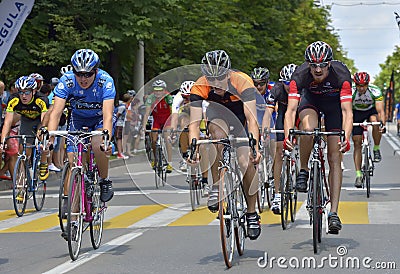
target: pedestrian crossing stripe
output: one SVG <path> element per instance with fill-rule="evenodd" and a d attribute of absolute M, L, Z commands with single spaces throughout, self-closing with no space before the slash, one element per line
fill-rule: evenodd
<path fill-rule="evenodd" d="M 189 204 L 180 204 L 166 205 L 158 204 L 156 205 L 128 206 L 109 206 L 105 214 L 104 229 L 137 228 L 142 228 L 165 227 L 218 225 L 217 214 L 209 211 L 206 206 L 202 206 L 193 211 Z M 400 216 L 393 213 L 399 211 L 400 207 L 400 202 L 359 202 L 341 201 L 338 212 L 343 224 L 400 224 Z M 44 209 L 38 213 L 32 209 L 28 209 L 23 217 L 16 217 L 15 212 L 11 210 L 0 211 L 0 233 L 43 232 L 49 232 L 60 231 L 58 217 L 58 209 L 53 208 L 51 209 Z M 306 202 L 298 202 L 297 209 L 296 220 L 292 226 L 302 228 L 310 227 L 309 222 L 309 214 L 306 208 Z M 275 225 L 280 224 L 280 216 L 274 214 L 269 210 L 265 210 L 261 215 L 261 223 L 264 225 Z"/>

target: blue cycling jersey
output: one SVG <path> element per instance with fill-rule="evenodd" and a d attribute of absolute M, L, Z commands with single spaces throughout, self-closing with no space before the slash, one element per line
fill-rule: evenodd
<path fill-rule="evenodd" d="M 114 100 L 116 93 L 113 78 L 106 72 L 100 69 L 98 69 L 94 82 L 88 89 L 82 89 L 79 85 L 72 71 L 65 73 L 60 79 L 58 84 L 54 90 L 54 96 L 68 100 L 71 106 L 71 117 L 74 119 L 85 119 L 102 118 L 103 114 L 102 109 L 104 100 L 110 99 Z"/>

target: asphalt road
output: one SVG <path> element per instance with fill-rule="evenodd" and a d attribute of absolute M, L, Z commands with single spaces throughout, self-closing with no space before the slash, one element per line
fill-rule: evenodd
<path fill-rule="evenodd" d="M 157 190 L 154 183 L 154 174 L 143 156 L 136 156 L 122 164 L 121 160 L 111 163 L 110 175 L 114 183 L 115 195 L 107 210 L 102 245 L 97 251 L 91 248 L 89 232 L 85 231 L 79 260 L 71 262 L 66 241 L 60 237 L 57 215 L 57 174 L 49 181 L 45 205 L 41 212 L 34 211 L 32 200 L 28 201 L 28 212 L 21 218 L 16 217 L 13 209 L 10 189 L 0 192 L 0 273 L 62 273 L 66 272 L 83 273 L 227 273 L 221 251 L 217 218 L 205 208 L 205 198 L 200 209 L 191 212 L 187 183 L 184 175 L 176 170 L 168 176 L 167 185 Z M 339 235 L 323 235 L 319 253 L 314 256 L 312 244 L 312 232 L 304 205 L 305 194 L 300 194 L 297 221 L 283 232 L 278 217 L 267 210 L 262 216 L 262 234 L 257 241 L 246 240 L 245 252 L 243 256 L 234 255 L 234 264 L 228 273 L 278 273 L 323 271 L 327 273 L 350 272 L 363 273 L 367 271 L 382 273 L 396 273 L 400 267 L 400 260 L 398 255 L 400 220 L 400 139 L 394 133 L 394 125 L 390 125 L 381 145 L 383 160 L 378 164 L 372 182 L 371 198 L 367 199 L 365 189 L 354 189 L 354 170 L 351 151 L 344 156 L 345 171 L 339 213 L 344 225 Z M 178 167 L 178 158 L 174 156 L 174 167 Z"/>

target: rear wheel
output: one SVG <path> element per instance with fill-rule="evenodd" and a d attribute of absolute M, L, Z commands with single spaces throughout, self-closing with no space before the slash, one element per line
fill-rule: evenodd
<path fill-rule="evenodd" d="M 59 211 L 58 215 L 60 227 L 62 232 L 66 231 L 65 227 L 66 229 L 67 218 L 62 216 L 63 213 L 66 214 L 66 212 L 62 212 L 63 203 L 63 199 L 67 201 L 68 197 L 68 193 L 66 189 L 65 188 L 68 184 L 68 175 L 70 172 L 70 166 L 68 162 L 64 165 L 59 185 L 59 194 L 58 205 Z"/>
<path fill-rule="evenodd" d="M 46 192 L 46 181 L 47 180 L 43 181 L 38 178 L 39 170 L 39 164 L 36 164 L 35 178 L 34 181 L 35 182 L 33 196 L 34 205 L 36 210 L 39 211 L 42 209 L 44 204 Z"/>
<path fill-rule="evenodd" d="M 13 179 L 13 203 L 16 214 L 19 217 L 23 216 L 25 211 L 28 198 L 27 178 L 26 169 L 26 161 L 21 156 L 17 159 L 14 170 Z"/>
<path fill-rule="evenodd" d="M 90 232 L 91 242 L 94 249 L 98 249 L 100 245 L 102 237 L 104 217 L 105 205 L 100 199 L 100 195 L 101 191 L 99 183 L 99 178 L 97 168 L 94 172 L 95 176 L 93 183 L 93 194 L 91 198 L 92 202 L 91 204 L 91 208 L 93 219 L 90 225 Z"/>
<path fill-rule="evenodd" d="M 229 175 L 226 168 L 222 168 L 220 172 L 219 195 L 219 210 L 218 214 L 220 225 L 220 235 L 222 248 L 222 252 L 226 266 L 229 268 L 233 265 L 232 264 L 235 240 L 234 235 L 234 222 L 232 214 L 232 205 L 230 199 L 231 191 L 230 187 L 232 184 L 232 180 Z"/>
<path fill-rule="evenodd" d="M 67 226 L 67 237 L 68 241 L 69 255 L 74 262 L 78 257 L 80 250 L 82 240 L 83 226 L 83 209 L 82 202 L 83 204 L 82 189 L 82 175 L 78 169 L 73 169 L 70 179 L 69 186 L 68 203 Z"/>

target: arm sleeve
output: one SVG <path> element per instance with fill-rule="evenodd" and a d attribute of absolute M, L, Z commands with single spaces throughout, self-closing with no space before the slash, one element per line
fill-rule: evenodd
<path fill-rule="evenodd" d="M 346 102 L 352 102 L 352 91 L 350 82 L 346 81 L 344 81 L 341 88 L 340 95 L 340 101 L 341 103 Z"/>

